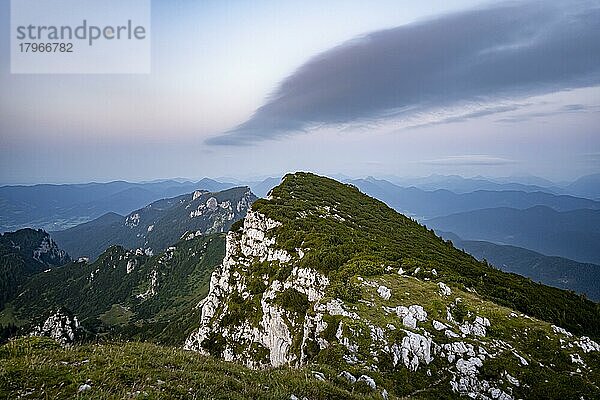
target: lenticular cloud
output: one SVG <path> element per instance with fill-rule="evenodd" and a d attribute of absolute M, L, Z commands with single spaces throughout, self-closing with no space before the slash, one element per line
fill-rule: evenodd
<path fill-rule="evenodd" d="M 318 126 L 330 124 L 345 124 L 367 119 L 376 120 L 469 102 L 492 101 L 496 98 L 515 98 L 573 88 L 599 85 L 600 78 L 600 7 L 589 2 L 536 2 L 504 4 L 446 15 L 433 19 L 368 34 L 331 49 L 311 59 L 283 81 L 266 102 L 248 120 L 231 130 L 208 140 L 208 144 L 229 145 L 244 145 L 267 139 L 278 138 Z"/>

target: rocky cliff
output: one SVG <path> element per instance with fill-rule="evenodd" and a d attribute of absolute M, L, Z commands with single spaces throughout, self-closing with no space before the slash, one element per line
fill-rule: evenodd
<path fill-rule="evenodd" d="M 322 300 L 329 282 L 327 277 L 314 270 L 297 266 L 294 261 L 302 258 L 304 252 L 300 249 L 292 254 L 274 247 L 275 239 L 268 236 L 269 231 L 281 224 L 257 212 L 249 212 L 246 217 L 241 232 L 232 232 L 227 237 L 226 256 L 218 270 L 212 275 L 209 295 L 201 303 L 202 313 L 201 328 L 186 341 L 186 348 L 203 351 L 202 343 L 223 342 L 223 349 L 213 348 L 228 361 L 239 361 L 254 367 L 264 366 L 299 365 L 305 358 L 305 348 L 324 328 L 322 314 L 316 313 L 314 317 L 307 317 L 304 313 L 287 310 L 282 302 L 298 302 L 300 306 Z M 274 278 L 267 270 L 257 276 L 250 271 L 255 264 L 276 265 L 284 273 Z M 253 320 L 230 321 L 232 313 L 244 317 L 246 312 L 252 313 Z M 216 323 L 221 324 L 223 329 L 215 330 L 210 328 Z M 239 352 L 232 345 L 239 349 L 245 347 L 248 351 Z M 291 350 L 295 344 L 301 353 Z"/>

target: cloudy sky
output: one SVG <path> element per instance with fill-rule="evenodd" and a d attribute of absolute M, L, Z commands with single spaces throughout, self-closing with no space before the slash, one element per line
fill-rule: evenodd
<path fill-rule="evenodd" d="M 174 177 L 231 176 L 240 178 L 279 174 L 296 169 L 329 174 L 423 176 L 431 173 L 500 176 L 533 174 L 561 181 L 600 171 L 600 3 L 596 1 L 514 1 L 510 2 L 361 0 L 293 1 L 152 1 L 152 63 L 150 75 L 31 75 L 10 73 L 9 40 L 9 1 L 0 2 L 0 183 L 17 183 L 103 181 L 116 179 L 139 180 Z"/>

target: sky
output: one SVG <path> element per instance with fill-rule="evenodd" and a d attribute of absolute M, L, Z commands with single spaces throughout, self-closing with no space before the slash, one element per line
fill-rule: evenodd
<path fill-rule="evenodd" d="M 355 176 L 425 176 L 433 173 L 490 176 L 535 175 L 561 181 L 600 171 L 600 3 L 596 1 L 413 1 L 383 0 L 225 1 L 152 1 L 151 73 L 145 74 L 11 74 L 9 49 L 10 17 L 8 0 L 0 4 L 0 183 L 65 183 L 124 179 L 133 181 L 177 177 L 230 176 L 242 179 L 300 170 Z"/>

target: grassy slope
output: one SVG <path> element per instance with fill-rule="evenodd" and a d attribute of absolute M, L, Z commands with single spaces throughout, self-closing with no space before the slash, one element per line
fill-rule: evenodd
<path fill-rule="evenodd" d="M 483 263 L 441 239 L 433 232 L 391 209 L 382 202 L 366 196 L 353 186 L 340 184 L 334 180 L 305 173 L 296 173 L 285 178 L 281 184 L 273 190 L 271 200 L 261 199 L 254 203 L 253 209 L 283 223 L 281 227 L 274 229 L 272 233 L 278 237 L 277 244 L 291 252 L 300 247 L 312 249 L 299 263 L 326 272 L 333 280 L 333 288 L 337 280 L 341 284 L 356 274 L 371 269 L 376 270 L 385 265 L 412 271 L 419 267 L 430 269 L 435 268 L 444 281 L 465 290 L 473 290 L 485 299 L 566 328 L 576 334 L 585 334 L 595 338 L 600 338 L 600 305 L 573 293 L 539 284 L 518 275 L 505 273 Z M 233 229 L 240 228 L 239 222 Z"/>
<path fill-rule="evenodd" d="M 355 394 L 344 380 L 331 375 L 331 371 L 318 367 L 329 378 L 327 382 L 318 381 L 312 375 L 310 366 L 303 369 L 280 368 L 271 370 L 254 371 L 235 364 L 223 362 L 179 349 L 144 343 L 117 343 L 79 346 L 73 349 L 61 349 L 53 340 L 41 338 L 21 338 L 0 347 L 0 398 L 66 398 L 75 397 L 80 385 L 89 382 L 91 389 L 76 397 L 81 398 L 110 399 L 139 398 L 155 399 L 164 398 L 197 399 L 289 399 L 292 394 L 300 398 L 307 397 L 311 399 L 335 399 L 382 398 L 374 393 L 361 395 L 355 387 Z"/>
<path fill-rule="evenodd" d="M 539 399 L 568 399 L 576 395 L 596 399 L 600 394 L 597 384 L 600 379 L 600 352 L 581 353 L 581 357 L 591 368 L 581 373 L 574 372 L 577 368 L 571 360 L 570 354 L 578 351 L 567 344 L 561 346 L 560 337 L 554 334 L 550 324 L 524 315 L 517 315 L 509 308 L 499 306 L 493 302 L 483 301 L 475 294 L 454 289 L 452 296 L 444 297 L 435 294 L 438 289 L 437 284 L 429 280 L 435 278 L 426 272 L 418 274 L 419 278 L 393 273 L 370 277 L 366 280 L 377 284 L 370 286 L 363 286 L 362 301 L 345 307 L 361 316 L 362 321 L 344 319 L 344 324 L 353 329 L 352 341 L 369 343 L 370 329 L 364 320 L 373 321 L 378 327 L 398 323 L 396 313 L 382 313 L 382 306 L 393 307 L 399 304 L 421 304 L 428 313 L 428 318 L 438 320 L 451 325 L 446 318 L 446 309 L 451 309 L 454 317 L 459 319 L 459 313 L 463 314 L 466 320 L 472 320 L 474 314 L 488 318 L 491 322 L 485 338 L 464 337 L 459 339 L 476 347 L 483 343 L 489 350 L 494 347 L 490 344 L 497 340 L 509 342 L 517 353 L 525 356 L 530 363 L 525 369 L 516 357 L 509 352 L 501 353 L 493 359 L 486 359 L 481 376 L 494 379 L 507 371 L 522 383 L 520 387 L 514 389 L 513 394 L 515 398 Z M 403 368 L 392 368 L 390 359 L 379 353 L 379 372 L 367 372 L 395 395 L 411 397 L 417 391 L 422 398 L 431 399 L 453 398 L 457 396 L 449 391 L 451 377 L 446 360 L 442 357 L 437 357 L 426 367 L 413 372 Z M 317 360 L 334 368 L 342 365 L 353 374 L 365 373 L 363 369 L 345 365 L 344 361 L 332 357 L 336 351 L 335 346 L 318 355 Z M 376 293 L 379 283 L 391 289 L 392 295 L 388 301 L 383 299 Z M 437 344 L 450 342 L 441 331 L 429 330 Z M 457 296 L 461 298 L 461 306 L 457 307 L 454 300 Z M 353 284 L 360 284 L 355 277 L 350 279 Z M 433 379 L 427 375 L 426 369 L 431 370 Z M 404 334 L 400 334 L 397 340 L 401 341 Z M 362 355 L 368 358 L 370 353 L 366 352 Z M 363 345 L 362 349 L 369 349 L 368 345 Z M 427 322 L 423 326 L 432 326 Z"/>

